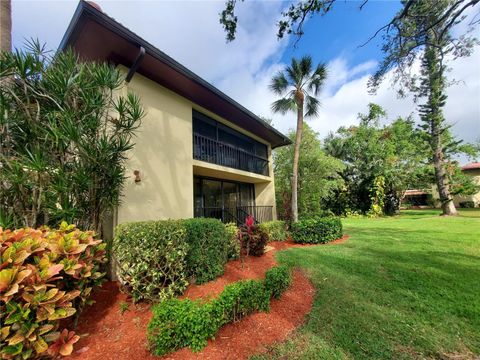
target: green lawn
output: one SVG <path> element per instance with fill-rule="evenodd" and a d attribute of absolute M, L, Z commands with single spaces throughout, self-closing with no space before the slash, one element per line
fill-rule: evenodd
<path fill-rule="evenodd" d="M 452 359 L 475 359 L 480 353 L 480 210 L 464 210 L 458 217 L 444 218 L 438 216 L 439 211 L 405 211 L 401 216 L 381 219 L 344 219 L 345 232 L 351 236 L 347 242 L 337 245 L 288 250 L 278 254 L 279 262 L 304 268 L 317 290 L 315 303 L 305 325 L 285 343 L 273 347 L 268 354 L 254 357 L 258 359 L 423 359 L 427 358 Z"/>

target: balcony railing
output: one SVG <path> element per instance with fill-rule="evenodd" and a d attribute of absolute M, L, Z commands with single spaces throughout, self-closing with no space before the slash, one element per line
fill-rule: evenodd
<path fill-rule="evenodd" d="M 195 217 L 199 217 L 216 218 L 225 223 L 233 222 L 239 225 L 245 222 L 246 218 L 250 215 L 252 215 L 257 223 L 260 223 L 273 220 L 273 206 L 238 206 L 236 207 L 199 207 L 195 208 Z"/>
<path fill-rule="evenodd" d="M 267 160 L 256 155 L 226 144 L 203 136 L 198 134 L 194 133 L 193 138 L 193 155 L 194 159 L 229 167 L 254 173 L 268 176 L 269 172 L 269 164 Z"/>

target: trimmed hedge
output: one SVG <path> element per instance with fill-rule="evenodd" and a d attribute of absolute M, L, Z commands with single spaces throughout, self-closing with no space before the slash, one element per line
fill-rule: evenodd
<path fill-rule="evenodd" d="M 212 312 L 213 308 L 211 303 L 202 304 L 200 301 L 193 301 L 189 299 L 181 300 L 177 298 L 173 298 L 164 301 L 152 307 L 153 316 L 148 325 L 148 336 L 149 346 L 153 354 L 160 355 L 188 346 L 193 350 L 198 351 L 206 346 L 208 338 L 213 338 L 220 326 L 216 317 L 212 317 Z"/>
<path fill-rule="evenodd" d="M 243 280 L 226 286 L 225 288 L 218 298 L 213 301 L 214 309 L 214 315 L 220 316 L 222 325 L 226 323 L 237 321 L 247 315 L 256 311 L 269 311 L 270 293 L 266 289 L 262 281 L 250 280 Z"/>
<path fill-rule="evenodd" d="M 112 248 L 117 268 L 117 274 L 121 282 L 131 294 L 134 301 L 145 300 L 156 302 L 181 294 L 186 289 L 189 277 L 193 277 L 196 283 L 203 283 L 214 279 L 223 274 L 225 265 L 228 260 L 229 252 L 240 251 L 231 248 L 233 239 L 232 231 L 227 229 L 219 219 L 199 218 L 180 220 L 164 220 L 126 223 L 118 226 Z"/>
<path fill-rule="evenodd" d="M 101 284 L 104 275 L 101 271 L 106 260 L 105 243 L 97 239 L 93 231 L 82 231 L 64 221 L 57 230 L 42 226 L 37 230 L 30 228 L 11 230 L 3 230 L 0 226 L 0 359 L 36 359 L 48 357 L 54 358 L 71 354 L 74 344 L 79 340 L 79 336 L 65 328 L 60 332 L 60 327 L 65 325 L 63 319 L 70 318 L 90 302 L 89 298 L 93 287 Z"/>
<path fill-rule="evenodd" d="M 122 224 L 117 227 L 113 247 L 114 258 L 117 264 L 117 274 L 120 281 L 129 291 L 134 301 L 138 301 L 143 299 L 151 301 L 159 301 L 183 293 L 188 283 L 187 278 L 186 258 L 189 247 L 186 240 L 186 230 L 183 222 L 179 220 L 163 220 L 161 221 L 153 221 L 137 222 Z"/>
<path fill-rule="evenodd" d="M 306 244 L 313 244 L 326 243 L 341 238 L 343 235 L 343 230 L 340 218 L 336 217 L 315 217 L 315 218 L 299 220 L 299 221 L 291 224 L 291 232 L 293 240 L 297 243 Z"/>
<path fill-rule="evenodd" d="M 255 311 L 268 311 L 272 295 L 279 297 L 286 289 L 290 283 L 291 275 L 287 268 L 282 267 L 272 269 L 267 272 L 265 281 L 253 280 L 240 281 L 226 286 L 218 298 L 205 303 L 188 299 L 172 299 L 164 301 L 152 307 L 153 316 L 148 326 L 148 336 L 149 346 L 152 353 L 160 356 L 187 346 L 194 351 L 199 351 L 205 347 L 209 338 L 214 338 L 220 327 L 230 322 L 235 321 Z"/>
<path fill-rule="evenodd" d="M 189 246 L 186 258 L 186 264 L 188 276 L 193 276 L 197 284 L 205 283 L 216 278 L 224 273 L 224 266 L 228 260 L 228 254 L 230 245 L 230 236 L 227 232 L 226 227 L 220 220 L 211 218 L 193 218 L 182 221 L 186 231 L 186 240 Z"/>
<path fill-rule="evenodd" d="M 264 283 L 266 291 L 268 291 L 271 297 L 273 297 L 278 300 L 282 294 L 290 285 L 292 280 L 290 271 L 288 267 L 284 266 L 277 266 L 268 270 L 265 275 L 265 279 Z"/>
<path fill-rule="evenodd" d="M 287 227 L 285 221 L 278 220 L 274 220 L 274 221 L 265 222 L 260 224 L 260 228 L 268 234 L 269 241 L 285 241 L 287 240 L 289 235 L 287 231 Z"/>

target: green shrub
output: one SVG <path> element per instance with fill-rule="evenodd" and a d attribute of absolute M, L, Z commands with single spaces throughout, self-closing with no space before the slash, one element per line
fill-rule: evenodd
<path fill-rule="evenodd" d="M 460 208 L 475 208 L 475 202 L 473 201 L 463 201 L 465 202 L 460 202 L 459 205 Z"/>
<path fill-rule="evenodd" d="M 254 280 L 243 280 L 226 286 L 224 290 L 217 299 L 213 301 L 215 307 L 223 317 L 225 323 L 236 321 L 249 314 L 256 311 L 269 311 L 269 294 L 266 290 L 263 282 Z"/>
<path fill-rule="evenodd" d="M 293 240 L 297 243 L 308 244 L 326 243 L 342 237 L 343 233 L 342 224 L 340 218 L 334 217 L 315 217 L 315 218 L 299 220 L 299 221 L 291 225 L 291 231 Z"/>
<path fill-rule="evenodd" d="M 225 225 L 226 229 L 227 235 L 229 239 L 228 251 L 227 252 L 229 261 L 230 260 L 234 260 L 239 258 L 240 256 L 240 243 L 238 239 L 237 232 L 238 234 L 238 228 L 235 223 L 229 223 Z"/>
<path fill-rule="evenodd" d="M 116 235 L 113 241 L 113 250 L 114 258 L 117 263 L 117 274 L 120 280 L 130 292 L 134 301 L 144 299 L 155 302 L 183 293 L 188 283 L 186 279 L 187 270 L 185 264 L 188 248 L 184 223 L 179 220 L 163 220 L 159 221 L 133 222 L 119 225 L 116 230 Z"/>
<path fill-rule="evenodd" d="M 183 224 L 186 230 L 186 240 L 189 246 L 186 258 L 187 268 L 187 275 L 195 277 L 195 282 L 199 284 L 210 281 L 223 274 L 224 270 L 224 266 L 228 260 L 228 253 L 230 245 L 230 238 L 225 226 L 220 220 L 211 218 L 195 218 L 183 220 Z"/>
<path fill-rule="evenodd" d="M 274 299 L 279 299 L 281 295 L 290 285 L 292 280 L 290 271 L 288 267 L 284 266 L 277 266 L 268 270 L 265 275 L 265 280 L 264 282 L 266 291 L 270 294 L 270 296 L 276 298 Z"/>
<path fill-rule="evenodd" d="M 271 221 L 262 223 L 259 225 L 262 230 L 267 233 L 269 242 L 270 241 L 285 241 L 288 239 L 289 235 L 286 229 L 286 225 L 285 221 L 279 220 L 275 220 L 277 221 Z"/>
<path fill-rule="evenodd" d="M 212 312 L 212 305 L 209 303 L 205 304 L 187 299 L 182 300 L 174 298 L 164 301 L 152 307 L 153 316 L 148 325 L 148 339 L 150 348 L 152 353 L 159 356 L 178 349 L 188 346 L 194 351 L 198 351 L 205 347 L 209 338 L 213 338 L 221 325 L 211 316 Z"/>
<path fill-rule="evenodd" d="M 73 344 L 79 340 L 79 336 L 67 329 L 58 332 L 62 320 L 73 316 L 87 304 L 93 287 L 100 284 L 104 275 L 100 270 L 106 261 L 104 242 L 95 238 L 93 231 L 81 231 L 74 226 L 63 222 L 57 230 L 43 227 L 36 230 L 31 228 L 20 229 L 12 231 L 0 229 L 0 359 L 21 359 L 65 356 L 71 354 Z"/>
<path fill-rule="evenodd" d="M 218 298 L 205 303 L 188 299 L 172 299 L 164 301 L 152 307 L 153 316 L 148 326 L 148 340 L 150 349 L 154 355 L 163 355 L 169 352 L 188 346 L 194 351 L 199 351 L 206 346 L 208 338 L 213 338 L 221 327 L 225 324 L 239 319 L 256 311 L 268 311 L 271 294 L 275 293 L 279 297 L 286 288 L 284 284 L 289 283 L 290 275 L 287 268 L 283 268 L 277 271 L 270 269 L 269 284 L 267 289 L 267 281 L 251 280 L 240 281 L 226 286 Z"/>
<path fill-rule="evenodd" d="M 299 214 L 299 219 L 301 220 L 314 218 L 321 217 L 331 217 L 336 215 L 329 209 L 320 209 L 314 212 L 304 212 Z"/>

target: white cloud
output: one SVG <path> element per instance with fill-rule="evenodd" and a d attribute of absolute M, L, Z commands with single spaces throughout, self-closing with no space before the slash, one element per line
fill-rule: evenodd
<path fill-rule="evenodd" d="M 224 5 L 224 1 L 97 1 L 105 12 L 213 84 L 257 114 L 273 118 L 279 130 L 285 131 L 295 126 L 295 114 L 281 115 L 271 113 L 270 105 L 277 98 L 267 88 L 273 74 L 284 67 L 280 60 L 288 41 L 277 41 L 275 24 L 284 2 L 277 1 L 241 2 L 238 15 L 240 19 L 237 39 L 228 45 L 225 41 L 225 35 L 218 21 L 219 13 Z M 340 55 L 329 62 L 329 77 L 320 98 L 322 105 L 319 117 L 308 121 L 323 136 L 339 127 L 357 123 L 357 113 L 366 111 L 368 102 L 376 102 L 386 109 L 391 119 L 400 116 L 407 116 L 417 110 L 411 99 L 398 99 L 387 80 L 382 84 L 375 96 L 368 95 L 366 84 L 370 73 L 374 71 L 377 61 L 371 60 L 351 67 L 345 56 Z M 448 89 L 448 98 L 445 114 L 457 136 L 467 141 L 473 141 L 480 137 L 480 50 L 471 57 L 457 60 L 453 64 L 450 76 L 461 82 Z M 13 29 L 14 45 L 20 46 L 23 38 L 37 37 L 54 50 L 60 41 L 77 5 L 77 1 L 13 1 Z"/>

